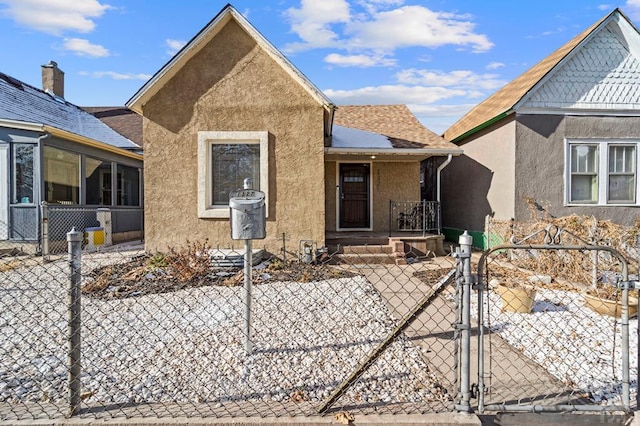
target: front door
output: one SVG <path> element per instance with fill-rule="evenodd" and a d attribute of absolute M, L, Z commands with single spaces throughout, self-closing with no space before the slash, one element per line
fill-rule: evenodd
<path fill-rule="evenodd" d="M 370 229 L 370 164 L 360 164 L 340 163 L 339 210 L 339 229 Z"/>

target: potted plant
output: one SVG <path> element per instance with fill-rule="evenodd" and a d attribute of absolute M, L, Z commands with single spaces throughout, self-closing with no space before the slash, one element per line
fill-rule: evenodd
<path fill-rule="evenodd" d="M 515 268 L 507 268 L 495 266 L 491 268 L 491 274 L 492 278 L 489 283 L 490 287 L 493 288 L 500 297 L 502 302 L 502 312 L 530 313 L 534 305 L 536 293 L 536 287 L 531 283 L 537 281 L 531 279 L 530 274 L 527 274 L 520 270 Z"/>
<path fill-rule="evenodd" d="M 537 292 L 535 287 L 531 285 L 523 283 L 499 281 L 495 287 L 496 291 L 500 296 L 502 301 L 502 311 L 505 312 L 530 313 L 533 307 L 535 301 L 535 297 Z"/>
<path fill-rule="evenodd" d="M 606 283 L 598 282 L 595 286 L 591 287 L 582 294 L 586 306 L 595 312 L 604 315 L 620 318 L 622 311 L 621 292 L 616 286 Z M 638 298 L 629 295 L 629 317 L 636 316 L 638 311 Z"/>

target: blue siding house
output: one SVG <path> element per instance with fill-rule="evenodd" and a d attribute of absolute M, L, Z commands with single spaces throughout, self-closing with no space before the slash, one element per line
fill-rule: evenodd
<path fill-rule="evenodd" d="M 95 211 L 100 208 L 113 209 L 114 241 L 119 233 L 125 236 L 142 235 L 142 148 L 88 112 L 64 99 L 64 74 L 54 61 L 42 66 L 43 89 L 39 89 L 0 72 L 0 242 L 10 242 L 39 247 L 42 236 L 42 213 L 44 209 L 60 207 L 68 216 L 57 233 L 64 233 L 72 226 L 95 225 Z M 76 223 L 78 218 L 87 212 L 94 220 Z"/>

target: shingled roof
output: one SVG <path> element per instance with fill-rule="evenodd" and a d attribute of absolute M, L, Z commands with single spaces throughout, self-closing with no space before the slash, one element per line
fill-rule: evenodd
<path fill-rule="evenodd" d="M 120 134 L 139 145 L 143 147 L 142 117 L 133 111 L 123 106 L 99 106 L 95 107 L 81 107 L 86 111 L 94 116 Z"/>
<path fill-rule="evenodd" d="M 343 105 L 336 108 L 334 119 L 334 124 L 345 127 L 377 133 L 388 137 L 392 144 L 393 148 L 416 148 L 420 149 L 431 148 L 458 149 L 457 147 L 440 136 L 424 127 L 405 105 Z"/>
<path fill-rule="evenodd" d="M 57 129 L 115 147 L 123 149 L 136 151 L 140 149 L 139 145 L 117 132 L 95 117 L 77 106 L 59 97 L 29 85 L 19 80 L 0 72 L 0 120 L 6 120 L 46 126 Z"/>
<path fill-rule="evenodd" d="M 510 82 L 501 89 L 476 106 L 444 132 L 444 137 L 448 140 L 455 142 L 476 131 L 504 117 L 512 112 L 512 108 L 530 92 L 539 82 L 606 21 L 615 14 L 619 14 L 628 20 L 618 8 L 598 21 L 518 77 Z"/>

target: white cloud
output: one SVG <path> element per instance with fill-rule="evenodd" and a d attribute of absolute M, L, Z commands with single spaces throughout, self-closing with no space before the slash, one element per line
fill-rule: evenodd
<path fill-rule="evenodd" d="M 115 80 L 141 80 L 145 81 L 151 78 L 153 75 L 140 73 L 138 74 L 125 73 L 121 73 L 110 71 L 103 71 L 89 72 L 83 71 L 78 74 L 85 76 L 89 76 L 94 78 L 98 78 L 109 77 Z"/>
<path fill-rule="evenodd" d="M 108 57 L 110 54 L 109 50 L 100 45 L 90 43 L 87 39 L 73 38 L 65 38 L 63 43 L 64 49 L 71 51 L 75 54 L 79 56 L 104 57 Z"/>
<path fill-rule="evenodd" d="M 485 90 L 492 90 L 502 87 L 506 82 L 499 79 L 497 74 L 477 74 L 472 71 L 466 70 L 458 70 L 447 72 L 417 69 L 409 69 L 398 72 L 396 75 L 398 82 L 405 84 L 429 85 L 460 88 L 466 90 L 476 92 L 480 89 Z"/>
<path fill-rule="evenodd" d="M 97 0 L 2 0 L 7 7 L 0 12 L 21 25 L 39 31 L 59 35 L 64 32 L 71 31 L 86 33 L 91 32 L 96 27 L 93 19 L 98 18 L 107 10 L 111 8 L 110 4 L 102 4 Z"/>
<path fill-rule="evenodd" d="M 474 33 L 475 25 L 467 20 L 467 16 L 439 12 L 435 12 L 423 6 L 405 6 L 394 10 L 377 13 L 371 20 L 351 22 L 347 30 L 351 34 L 350 45 L 357 47 L 380 49 L 392 51 L 398 48 L 416 46 L 434 48 L 446 45 L 471 46 L 472 50 L 478 52 L 489 50 L 493 45 L 485 35 Z"/>
<path fill-rule="evenodd" d="M 394 59 L 365 55 L 343 55 L 335 53 L 327 55 L 324 59 L 324 61 L 330 64 L 340 66 L 372 67 L 377 66 L 393 66 L 398 62 Z"/>
<path fill-rule="evenodd" d="M 611 10 L 612 8 L 610 4 L 600 4 L 602 5 L 598 5 L 597 8 L 602 11 L 604 11 Z"/>
<path fill-rule="evenodd" d="M 301 43 L 294 43 L 285 48 L 285 50 L 301 50 L 305 48 L 332 47 L 337 46 L 339 35 L 331 29 L 331 24 L 344 23 L 349 22 L 350 18 L 349 6 L 346 0 L 325 0 L 321 1 L 313 0 L 302 0 L 300 8 L 289 8 L 284 14 L 291 24 L 291 29 L 304 41 Z"/>
<path fill-rule="evenodd" d="M 501 62 L 490 62 L 486 67 L 487 70 L 493 70 L 505 67 L 505 64 Z"/>
<path fill-rule="evenodd" d="M 186 42 L 181 40 L 167 39 L 165 41 L 167 48 L 167 53 L 171 56 L 175 55 L 180 49 L 186 45 Z"/>
<path fill-rule="evenodd" d="M 469 16 L 465 15 L 433 11 L 423 6 L 400 6 L 403 2 L 399 0 L 380 0 L 368 1 L 363 13 L 353 13 L 348 3 L 344 0 L 327 0 L 323 1 L 303 0 L 300 8 L 291 8 L 285 13 L 293 31 L 302 41 L 286 45 L 283 50 L 291 52 L 315 48 L 335 48 L 348 50 L 351 56 L 362 52 L 373 52 L 379 55 L 390 56 L 396 49 L 410 47 L 422 47 L 435 48 L 446 45 L 453 45 L 470 48 L 473 52 L 483 52 L 492 48 L 493 44 L 486 35 L 475 32 L 475 24 L 471 22 Z M 389 10 L 379 10 L 391 7 Z"/>
<path fill-rule="evenodd" d="M 323 91 L 328 97 L 338 104 L 412 104 L 433 103 L 441 100 L 459 96 L 464 96 L 469 93 L 465 90 L 440 87 L 414 86 L 399 85 L 385 85 L 374 87 L 367 87 L 351 90 L 337 90 L 329 89 Z"/>
<path fill-rule="evenodd" d="M 624 9 L 625 12 L 631 19 L 636 20 L 640 19 L 640 0 L 627 0 L 625 4 Z"/>
<path fill-rule="evenodd" d="M 438 134 L 442 134 L 454 123 L 461 117 L 473 108 L 475 104 L 440 105 L 439 105 L 409 104 L 407 106 L 423 125 L 432 131 Z"/>

